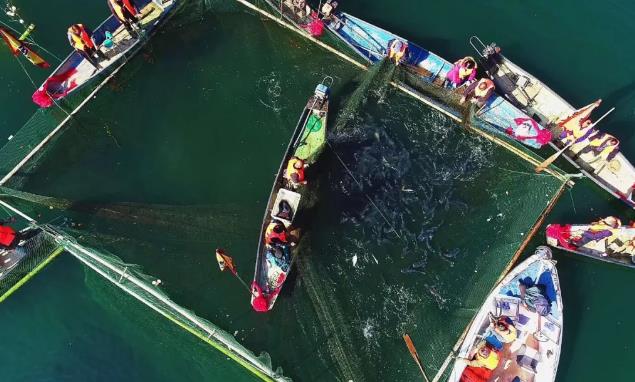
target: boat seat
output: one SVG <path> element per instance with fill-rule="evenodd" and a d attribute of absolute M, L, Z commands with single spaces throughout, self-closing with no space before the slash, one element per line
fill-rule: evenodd
<path fill-rule="evenodd" d="M 282 188 L 280 188 L 276 196 L 276 198 L 271 211 L 271 217 L 278 220 L 282 221 L 287 228 L 292 224 L 297 212 L 301 197 L 300 194 L 293 191 Z M 281 208 L 281 203 L 285 202 L 289 206 L 291 210 L 289 214 L 284 214 Z"/>
<path fill-rule="evenodd" d="M 515 322 L 517 319 L 519 312 L 519 307 L 521 302 L 521 298 L 511 296 L 507 296 L 503 297 L 497 296 L 495 298 L 496 312 L 495 317 L 505 316 L 509 317 Z"/>
<path fill-rule="evenodd" d="M 539 352 L 535 349 L 529 346 L 523 345 L 519 350 L 516 357 L 516 361 L 521 368 L 533 374 L 536 374 L 538 365 L 541 357 Z"/>

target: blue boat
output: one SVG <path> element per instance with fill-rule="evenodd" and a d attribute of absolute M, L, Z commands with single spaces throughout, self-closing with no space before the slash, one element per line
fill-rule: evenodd
<path fill-rule="evenodd" d="M 445 83 L 447 75 L 453 67 L 452 63 L 429 51 L 405 39 L 346 13 L 340 13 L 330 19 L 326 27 L 369 63 L 373 64 L 384 59 L 388 54 L 388 47 L 396 40 L 408 45 L 408 51 L 402 63 L 410 72 L 415 73 L 418 79 L 429 85 L 440 87 Z M 488 123 L 478 125 L 487 130 L 503 136 L 517 140 L 530 147 L 541 148 L 546 142 L 542 139 L 538 139 L 540 133 L 546 131 L 542 126 L 502 97 L 494 93 L 476 114 L 479 119 Z M 449 112 L 458 118 L 462 118 L 459 111 L 444 107 L 445 111 Z"/>
<path fill-rule="evenodd" d="M 148 39 L 177 7 L 183 0 L 136 0 L 136 4 L 140 15 L 139 22 L 144 31 L 137 31 L 141 35 L 137 38 L 131 35 L 113 15 L 108 18 L 93 31 L 92 38 L 96 46 L 108 58 L 99 63 L 100 69 L 97 69 L 80 54 L 74 51 L 69 55 L 33 95 L 33 101 L 41 107 L 48 107 L 52 105 L 54 100 L 60 100 L 89 82 L 94 78 L 105 73 L 111 73 L 119 68 L 143 46 Z M 106 33 L 112 36 L 107 42 Z"/>

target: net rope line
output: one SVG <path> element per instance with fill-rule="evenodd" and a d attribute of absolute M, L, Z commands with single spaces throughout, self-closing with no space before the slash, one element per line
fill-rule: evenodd
<path fill-rule="evenodd" d="M 268 381 L 286 381 L 285 377 L 280 377 L 272 370 L 263 364 L 258 358 L 225 339 L 220 335 L 216 336 L 218 330 L 212 327 L 168 298 L 162 295 L 132 274 L 128 272 L 126 266 L 122 270 L 75 242 L 73 238 L 59 232 L 49 225 L 39 226 L 35 220 L 16 208 L 1 200 L 0 204 L 15 213 L 28 220 L 30 224 L 39 228 L 54 239 L 65 250 L 94 271 L 142 303 L 225 354 L 263 380 Z M 176 317 L 153 303 L 123 283 L 124 280 L 130 282 L 188 320 L 206 334 L 204 335 L 187 326 Z M 120 277 L 119 281 L 94 264 L 97 263 Z M 53 261 L 51 257 L 47 261 Z M 217 343 L 223 344 L 224 348 Z M 62 252 L 61 249 L 56 255 Z"/>
<path fill-rule="evenodd" d="M 280 17 L 277 17 L 253 4 L 246 0 L 235 0 L 250 9 L 272 20 L 282 26 L 296 33 L 346 61 L 363 70 L 368 70 L 368 66 L 361 63 L 353 58 L 329 45 L 311 36 L 307 33 L 297 28 Z M 468 124 L 467 129 L 477 134 L 508 150 L 517 156 L 535 166 L 539 165 L 542 162 L 501 139 L 493 136 Z M 400 83 L 391 80 L 390 85 L 454 120 L 459 123 L 463 123 L 463 119 L 449 112 L 431 100 L 419 94 Z M 554 171 L 551 165 L 544 171 L 557 178 L 563 181 L 568 179 L 567 175 L 562 174 L 558 171 Z"/>
<path fill-rule="evenodd" d="M 68 115 L 39 143 L 10 171 L 0 180 L 0 186 L 4 185 L 15 174 L 36 154 L 62 129 L 66 124 L 85 104 L 89 102 L 94 95 L 113 77 L 117 74 L 122 67 L 127 63 L 129 59 L 126 59 L 90 93 L 84 99 L 74 110 L 69 113 L 56 103 L 54 103 Z"/>
<path fill-rule="evenodd" d="M 549 202 L 534 224 L 525 238 L 497 279 L 488 293 L 485 298 L 486 298 L 511 270 L 518 260 L 543 223 L 547 215 L 551 212 L 562 195 L 567 189 L 571 187 L 571 181 L 563 181 L 553 198 Z M 480 309 L 479 306 L 455 344 L 431 382 L 439 382 L 453 359 L 456 355 L 470 328 Z"/>

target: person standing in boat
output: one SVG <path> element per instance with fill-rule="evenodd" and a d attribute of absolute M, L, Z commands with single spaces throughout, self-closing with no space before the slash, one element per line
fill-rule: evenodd
<path fill-rule="evenodd" d="M 67 31 L 67 35 L 70 45 L 90 63 L 95 69 L 100 70 L 101 68 L 98 60 L 95 56 L 103 60 L 108 60 L 104 53 L 99 50 L 92 39 L 92 32 L 82 24 L 72 24 Z"/>
<path fill-rule="evenodd" d="M 462 104 L 469 100 L 471 102 L 479 107 L 483 107 L 493 93 L 495 89 L 494 82 L 486 78 L 481 78 L 478 82 L 474 82 L 467 87 L 463 96 L 460 102 Z"/>
<path fill-rule="evenodd" d="M 466 84 L 468 85 L 474 81 L 476 77 L 477 71 L 477 65 L 473 57 L 468 56 L 455 62 L 452 68 L 447 75 L 447 85 L 451 88 L 457 88 Z"/>
<path fill-rule="evenodd" d="M 133 25 L 134 25 L 141 29 L 141 25 L 139 25 L 138 17 L 139 13 L 137 9 L 134 4 L 134 0 L 107 0 L 112 13 L 120 22 L 132 37 L 137 38 L 138 36 L 137 32 L 134 30 Z"/>
<path fill-rule="evenodd" d="M 302 185 L 306 185 L 307 183 L 305 176 L 305 168 L 309 166 L 301 159 L 295 156 L 293 156 L 289 161 L 287 167 L 285 176 L 289 181 L 291 185 L 294 189 Z"/>

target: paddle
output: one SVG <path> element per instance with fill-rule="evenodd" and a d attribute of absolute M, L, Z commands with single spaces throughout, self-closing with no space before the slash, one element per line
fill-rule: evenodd
<path fill-rule="evenodd" d="M 416 349 L 409 335 L 404 333 L 403 338 L 407 346 L 410 353 L 418 366 L 421 373 L 423 377 L 426 382 L 430 382 L 430 381 L 426 375 Z"/>
<path fill-rule="evenodd" d="M 573 141 L 552 155 L 535 168 L 535 173 L 539 173 L 546 169 L 550 165 L 563 153 L 573 145 L 576 141 Z M 591 129 L 596 126 L 599 122 L 607 116 L 616 109 L 613 107 L 603 115 L 595 122 L 590 126 L 586 129 Z"/>

